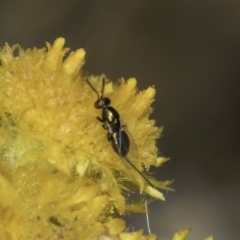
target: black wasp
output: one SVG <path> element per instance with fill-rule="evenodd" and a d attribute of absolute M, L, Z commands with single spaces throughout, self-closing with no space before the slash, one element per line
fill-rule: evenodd
<path fill-rule="evenodd" d="M 111 102 L 109 98 L 104 97 L 105 79 L 104 77 L 102 80 L 102 85 L 101 94 L 100 96 L 98 92 L 89 81 L 87 78 L 86 81 L 91 88 L 97 95 L 98 99 L 95 101 L 94 106 L 97 109 L 102 109 L 102 118 L 98 117 L 95 117 L 103 124 L 103 128 L 108 131 L 107 135 L 108 141 L 110 141 L 112 146 L 114 150 L 118 155 L 122 157 L 141 175 L 149 185 L 153 187 L 152 183 L 138 170 L 130 160 L 126 157 L 129 151 L 130 146 L 130 142 L 128 134 L 124 130 L 124 125 L 121 124 L 120 117 L 119 113 L 113 107 L 109 106 Z"/>

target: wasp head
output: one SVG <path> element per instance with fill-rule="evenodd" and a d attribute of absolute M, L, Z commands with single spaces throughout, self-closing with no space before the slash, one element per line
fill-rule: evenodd
<path fill-rule="evenodd" d="M 110 105 L 111 102 L 109 98 L 101 97 L 94 103 L 94 107 L 97 109 L 105 108 L 106 106 Z"/>
<path fill-rule="evenodd" d="M 94 103 L 94 107 L 97 109 L 99 109 L 107 107 L 111 102 L 109 98 L 105 98 L 104 95 L 105 82 L 105 78 L 102 79 L 102 84 L 101 97 L 98 92 L 89 81 L 87 78 L 86 81 L 93 91 L 97 94 L 98 98 L 98 100 Z"/>

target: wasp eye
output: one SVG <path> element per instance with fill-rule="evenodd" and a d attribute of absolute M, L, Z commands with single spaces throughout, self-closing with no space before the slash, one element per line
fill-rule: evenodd
<path fill-rule="evenodd" d="M 98 100 L 94 103 L 94 107 L 97 109 L 101 109 L 103 107 L 103 103 L 102 100 Z"/>

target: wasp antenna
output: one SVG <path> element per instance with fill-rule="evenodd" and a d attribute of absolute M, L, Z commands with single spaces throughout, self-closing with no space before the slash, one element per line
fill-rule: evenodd
<path fill-rule="evenodd" d="M 104 94 L 105 84 L 105 78 L 102 79 L 102 84 L 101 97 L 99 98 L 103 98 Z"/>
<path fill-rule="evenodd" d="M 100 97 L 98 92 L 93 86 L 87 78 L 86 81 L 92 90 L 97 94 L 99 100 Z"/>

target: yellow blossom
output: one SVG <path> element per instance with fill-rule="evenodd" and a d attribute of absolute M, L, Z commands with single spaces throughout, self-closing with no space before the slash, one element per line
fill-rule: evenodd
<path fill-rule="evenodd" d="M 170 185 L 171 181 L 160 182 L 156 180 L 147 172 L 151 166 L 159 166 L 168 159 L 157 155 L 156 139 L 160 136 L 162 129 L 155 126 L 155 121 L 148 118 L 152 111 L 151 105 L 156 90 L 152 87 L 139 92 L 136 87 L 136 82 L 134 78 L 127 80 L 121 79 L 114 84 L 104 76 L 84 76 L 81 68 L 84 63 L 85 50 L 80 49 L 67 55 L 68 49 L 63 47 L 66 41 L 62 38 L 58 38 L 52 46 L 47 42 L 47 48 L 39 49 L 35 48 L 24 50 L 18 45 L 10 47 L 7 43 L 0 52 L 0 204 L 0 239 L 56 239 L 60 238 L 69 239 L 100 239 L 100 237 L 109 236 L 105 239 L 153 240 L 157 237 L 153 234 L 144 237 L 142 230 L 127 233 L 125 224 L 123 220 L 115 217 L 115 213 L 122 215 L 128 211 L 144 212 L 143 203 L 129 204 L 127 198 L 132 192 L 137 190 L 153 199 L 165 199 L 163 193 L 157 189 L 171 190 Z M 113 149 L 107 138 L 107 132 L 96 118 L 101 115 L 101 111 L 94 108 L 94 103 L 97 99 L 97 95 L 86 82 L 86 77 L 97 91 L 101 91 L 102 79 L 107 79 L 104 95 L 111 99 L 111 105 L 118 110 L 124 125 L 132 140 L 128 158 L 144 176 L 148 179 L 152 186 L 134 169 L 129 166 Z"/>

